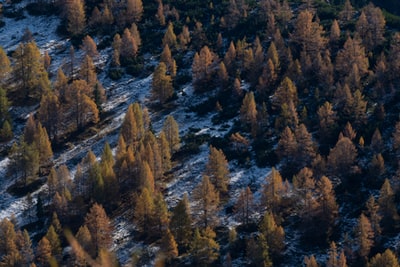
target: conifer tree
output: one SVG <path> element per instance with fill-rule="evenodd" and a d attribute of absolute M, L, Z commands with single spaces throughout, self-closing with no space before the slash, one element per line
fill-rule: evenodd
<path fill-rule="evenodd" d="M 253 92 L 248 92 L 250 93 L 246 93 L 245 97 L 244 97 L 240 111 L 240 116 L 242 123 L 252 125 L 252 128 L 254 128 L 256 124 L 257 114 L 256 104 L 254 99 L 254 95 Z M 252 129 L 252 133 L 254 129 Z"/>
<path fill-rule="evenodd" d="M 142 0 L 127 0 L 126 5 L 126 23 L 129 24 L 133 23 L 134 22 L 139 22 L 141 19 L 144 11 L 143 6 Z"/>
<path fill-rule="evenodd" d="M 2 47 L 0 47 L 0 84 L 4 85 L 6 80 L 6 79 L 11 71 L 11 65 L 10 60 Z"/>
<path fill-rule="evenodd" d="M 32 263 L 34 258 L 34 255 L 32 247 L 32 242 L 29 235 L 28 231 L 26 229 L 23 231 L 18 231 L 17 233 L 17 237 L 16 241 L 20 256 L 21 256 L 21 264 L 24 265 L 28 265 Z"/>
<path fill-rule="evenodd" d="M 207 265 L 212 263 L 218 258 L 220 246 L 215 240 L 216 235 L 214 231 L 209 227 L 200 232 L 198 228 L 194 231 L 194 234 L 190 249 L 191 254 L 194 258 L 195 262 L 199 265 Z"/>
<path fill-rule="evenodd" d="M 293 103 L 295 107 L 298 101 L 297 91 L 296 87 L 290 78 L 286 77 L 285 77 L 278 87 L 273 96 L 272 101 L 273 107 L 276 109 L 280 108 L 284 103 L 288 104 L 291 100 Z"/>
<path fill-rule="evenodd" d="M 228 189 L 229 178 L 229 174 L 228 163 L 224 154 L 222 150 L 217 149 L 210 145 L 210 152 L 207 164 L 206 165 L 205 175 L 208 177 L 219 193 L 223 195 L 227 193 Z"/>
<path fill-rule="evenodd" d="M 112 230 L 112 226 L 110 220 L 107 215 L 103 207 L 99 204 L 95 203 L 90 209 L 85 218 L 85 225 L 88 229 L 90 233 L 96 255 L 102 249 L 107 249 L 111 246 L 112 240 L 112 235 L 111 237 Z"/>
<path fill-rule="evenodd" d="M 310 257 L 305 256 L 304 258 L 304 262 L 306 267 L 319 267 L 319 265 L 316 260 L 314 256 L 315 255 L 311 255 Z"/>
<path fill-rule="evenodd" d="M 170 75 L 167 75 L 167 67 L 165 63 L 164 62 L 160 62 L 158 66 L 156 68 L 153 75 L 152 89 L 152 93 L 153 97 L 159 100 L 161 104 L 163 104 L 169 100 L 172 96 L 174 92 L 174 90 L 172 84 L 172 80 Z"/>
<path fill-rule="evenodd" d="M 365 54 L 365 49 L 361 45 L 359 40 L 348 37 L 344 45 L 343 49 L 338 52 L 336 59 L 336 70 L 341 76 L 341 77 L 345 76 L 351 72 L 354 64 L 356 65 L 361 77 L 367 74 L 369 66 L 368 59 Z"/>
<path fill-rule="evenodd" d="M 170 149 L 171 149 L 171 155 L 179 150 L 180 146 L 179 127 L 178 123 L 177 123 L 172 115 L 168 115 L 165 120 L 164 122 L 162 131 L 165 133 L 166 139 L 168 141 Z"/>
<path fill-rule="evenodd" d="M 37 247 L 36 250 L 36 261 L 43 266 L 47 266 L 52 256 L 51 252 L 52 250 L 51 245 L 48 239 L 44 236 L 39 242 Z"/>
<path fill-rule="evenodd" d="M 247 225 L 248 225 L 250 221 L 250 217 L 254 211 L 255 206 L 253 201 L 253 195 L 249 187 L 247 187 L 241 191 L 238 199 L 235 206 L 235 212 L 238 216 L 239 217 L 242 224 Z"/>
<path fill-rule="evenodd" d="M 76 234 L 76 238 L 80 245 L 82 249 L 92 256 L 96 256 L 94 254 L 94 246 L 93 246 L 91 234 L 87 226 L 84 224 L 79 228 L 77 233 Z M 82 265 L 86 263 L 84 258 L 83 253 L 79 253 L 82 251 L 74 251 L 76 255 L 76 261 L 80 262 Z"/>
<path fill-rule="evenodd" d="M 173 235 L 169 229 L 168 228 L 162 239 L 162 250 L 165 257 L 167 261 L 168 262 L 177 257 L 178 255 L 178 247 Z"/>
<path fill-rule="evenodd" d="M 120 56 L 120 58 L 124 58 L 125 62 L 129 62 L 136 58 L 139 48 L 136 40 L 132 35 L 128 28 L 126 28 L 123 33 L 121 41 L 120 52 L 119 50 Z"/>
<path fill-rule="evenodd" d="M 193 208 L 193 212 L 196 216 L 198 224 L 204 229 L 208 227 L 215 227 L 218 223 L 218 219 L 217 215 L 219 208 L 219 196 L 218 192 L 210 181 L 208 176 L 204 175 L 202 180 L 193 191 L 193 198 L 196 204 Z"/>
<path fill-rule="evenodd" d="M 390 249 L 386 249 L 384 253 L 381 254 L 381 253 L 376 254 L 369 262 L 368 266 L 373 267 L 396 267 L 400 266 L 399 263 L 398 259 L 394 253 Z"/>
<path fill-rule="evenodd" d="M 154 225 L 154 207 L 155 209 L 153 197 L 147 188 L 143 188 L 142 192 L 141 193 L 137 199 L 136 204 L 134 210 L 134 220 L 139 229 L 142 233 L 147 235 L 151 235 L 153 232 L 151 231 Z"/>
<path fill-rule="evenodd" d="M 278 170 L 277 171 L 274 167 L 270 170 L 272 171 L 267 175 L 266 179 L 267 183 L 264 185 L 262 198 L 262 202 L 266 207 L 267 208 L 275 213 L 279 210 L 282 198 L 282 195 L 284 191 L 284 185 L 282 179 L 282 177 Z"/>
<path fill-rule="evenodd" d="M 358 223 L 356 230 L 359 248 L 358 252 L 360 257 L 365 261 L 367 258 L 373 245 L 374 235 L 370 222 L 367 217 L 363 214 L 361 214 Z"/>
<path fill-rule="evenodd" d="M 169 143 L 164 132 L 165 131 L 161 131 L 159 135 L 159 139 L 160 155 L 162 163 L 162 168 L 163 172 L 165 172 L 171 169 L 171 150 L 169 144 Z"/>
<path fill-rule="evenodd" d="M 47 236 L 46 237 L 50 243 L 51 249 L 51 254 L 55 256 L 57 255 L 57 256 L 61 255 L 61 242 L 59 237 L 55 230 L 54 226 L 52 225 L 50 225 L 50 226 L 45 236 Z"/>
<path fill-rule="evenodd" d="M 204 85 L 211 81 L 212 73 L 213 75 L 213 70 L 211 67 L 213 63 L 216 56 L 213 54 L 207 46 L 204 46 L 200 51 L 200 53 L 196 53 L 193 59 L 192 69 L 192 73 L 193 83 L 196 91 L 199 91 L 207 89 Z M 226 65 L 225 63 L 225 66 L 229 69 Z"/>
<path fill-rule="evenodd" d="M 17 48 L 13 54 L 15 61 L 13 68 L 13 78 L 17 81 L 16 90 L 18 91 L 18 95 L 24 100 L 31 99 L 38 101 L 42 95 L 50 90 L 50 83 L 47 72 L 45 71 L 39 49 L 35 42 L 30 42 L 25 44 L 21 43 Z"/>
<path fill-rule="evenodd" d="M 51 139 L 55 139 L 57 136 L 61 117 L 60 110 L 60 104 L 59 99 L 55 93 L 50 92 L 42 96 L 39 109 L 37 113 L 38 118 L 41 123 L 45 128 L 48 134 Z"/>
<path fill-rule="evenodd" d="M 285 233 L 283 228 L 276 223 L 273 213 L 267 212 L 264 215 L 263 219 L 260 224 L 259 227 L 260 234 L 263 235 L 268 245 L 268 248 L 271 255 L 275 255 L 276 256 L 283 252 L 283 250 L 285 246 Z"/>
<path fill-rule="evenodd" d="M 349 170 L 354 166 L 357 155 L 357 149 L 348 137 L 343 137 L 336 143 L 335 147 L 330 150 L 327 160 L 327 164 L 328 168 L 334 175 L 343 176 L 349 174 Z"/>
<path fill-rule="evenodd" d="M 379 197 L 377 201 L 379 205 L 379 212 L 382 217 L 382 222 L 381 220 L 382 225 L 385 229 L 390 230 L 393 225 L 399 221 L 399 216 L 396 209 L 394 199 L 394 193 L 388 179 L 385 179 L 385 180 L 380 190 L 380 192 Z"/>
<path fill-rule="evenodd" d="M 170 222 L 170 230 L 179 246 L 179 248 L 185 250 L 189 248 L 189 246 L 192 234 L 192 227 L 191 229 L 192 220 L 190 215 L 190 211 L 189 202 L 187 194 L 185 193 L 183 197 L 174 208 L 172 214 Z"/>
<path fill-rule="evenodd" d="M 82 43 L 81 48 L 86 54 L 88 56 L 92 58 L 93 58 L 99 55 L 98 51 L 97 50 L 97 46 L 93 39 L 88 35 L 86 35 L 83 40 Z"/>
<path fill-rule="evenodd" d="M 72 36 L 77 36 L 83 33 L 84 29 L 86 26 L 86 17 L 85 13 L 84 2 L 80 0 L 73 0 L 68 2 L 67 2 L 66 6 L 67 14 L 67 28 L 69 32 Z"/>
<path fill-rule="evenodd" d="M 162 43 L 164 47 L 167 45 L 170 47 L 168 48 L 175 49 L 177 46 L 177 38 L 174 32 L 174 28 L 172 23 L 170 22 L 167 27 L 167 29 L 162 40 Z"/>

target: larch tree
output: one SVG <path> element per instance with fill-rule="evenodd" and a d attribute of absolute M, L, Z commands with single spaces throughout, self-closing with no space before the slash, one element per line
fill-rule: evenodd
<path fill-rule="evenodd" d="M 358 253 L 362 260 L 366 261 L 369 254 L 374 243 L 374 233 L 370 222 L 368 218 L 363 214 L 361 214 L 359 218 L 358 223 L 356 229 L 356 234 L 357 242 L 359 246 Z"/>
<path fill-rule="evenodd" d="M 81 47 L 80 47 L 89 57 L 94 58 L 99 55 L 99 54 L 97 50 L 97 46 L 94 40 L 88 35 L 86 35 L 83 40 L 82 43 Z"/>
<path fill-rule="evenodd" d="M 282 105 L 282 104 L 286 103 L 287 105 L 291 100 L 293 102 L 294 106 L 296 106 L 298 102 L 297 88 L 293 82 L 289 77 L 285 77 L 276 90 L 272 97 L 272 103 L 274 108 L 276 109 L 280 109 Z"/>
<path fill-rule="evenodd" d="M 172 115 L 168 115 L 165 120 L 163 126 L 162 130 L 164 133 L 167 141 L 168 141 L 170 149 L 171 149 L 170 153 L 171 155 L 179 150 L 180 146 L 179 127 L 178 123 L 176 121 Z"/>
<path fill-rule="evenodd" d="M 256 105 L 253 92 L 249 92 L 248 94 L 247 92 L 243 100 L 242 105 L 240 109 L 240 118 L 242 123 L 246 125 L 251 125 L 251 132 L 254 133 L 256 132 L 257 112 Z"/>
<path fill-rule="evenodd" d="M 397 257 L 393 251 L 389 249 L 387 249 L 381 254 L 382 253 L 378 253 L 369 261 L 368 266 L 371 267 L 399 267 L 399 261 Z"/>
<path fill-rule="evenodd" d="M 167 27 L 167 29 L 162 40 L 162 42 L 163 46 L 168 45 L 171 49 L 175 49 L 177 46 L 177 38 L 174 32 L 174 28 L 172 23 L 170 22 Z"/>
<path fill-rule="evenodd" d="M 352 20 L 355 13 L 355 11 L 352 5 L 350 0 L 346 0 L 344 4 L 343 10 L 339 12 L 339 22 L 342 24 L 346 24 L 350 22 Z"/>
<path fill-rule="evenodd" d="M 135 40 L 138 47 L 139 48 L 142 44 L 142 43 L 139 30 L 137 25 L 136 23 L 132 23 L 132 24 L 129 30 L 130 30 L 132 36 Z"/>
<path fill-rule="evenodd" d="M 56 232 L 54 226 L 50 225 L 46 234 L 46 237 L 50 243 L 51 247 L 51 254 L 55 256 L 60 256 L 61 254 L 62 249 L 61 246 L 61 242 L 59 236 Z"/>
<path fill-rule="evenodd" d="M 381 223 L 382 216 L 380 212 L 380 208 L 379 205 L 375 199 L 375 198 L 372 194 L 368 199 L 366 203 L 366 209 L 365 214 L 369 219 L 373 230 L 375 239 L 379 238 L 381 234 L 382 231 L 380 223 Z"/>
<path fill-rule="evenodd" d="M 48 78 L 48 75 L 44 68 L 40 51 L 35 42 L 30 42 L 25 44 L 21 43 L 17 48 L 13 54 L 15 61 L 13 68 L 13 78 L 18 81 L 16 87 L 19 96 L 24 100 L 28 99 L 32 99 L 37 101 L 40 100 L 41 95 L 45 93 L 50 90 L 50 82 Z"/>
<path fill-rule="evenodd" d="M 365 53 L 365 48 L 361 44 L 359 39 L 355 38 L 348 37 L 344 45 L 343 49 L 338 52 L 336 59 L 336 70 L 341 77 L 346 77 L 350 73 L 351 73 L 353 69 L 354 64 L 357 68 L 361 77 L 365 76 L 367 74 L 369 66 L 369 62 L 367 57 Z"/>
<path fill-rule="evenodd" d="M 210 264 L 218 258 L 220 246 L 215 240 L 216 236 L 215 232 L 209 227 L 201 231 L 197 227 L 194 233 L 193 239 L 190 245 L 190 251 L 192 256 L 193 256 L 196 263 L 201 266 Z"/>
<path fill-rule="evenodd" d="M 262 199 L 262 203 L 266 209 L 273 211 L 276 215 L 280 208 L 281 203 L 283 195 L 283 194 L 285 190 L 281 175 L 278 170 L 277 170 L 273 167 L 271 171 L 267 176 L 266 179 L 266 183 L 263 188 Z"/>
<path fill-rule="evenodd" d="M 319 267 L 319 265 L 314 255 L 309 256 L 311 257 L 305 256 L 304 259 L 304 263 L 306 267 Z"/>
<path fill-rule="evenodd" d="M 338 121 L 337 113 L 333 108 L 332 104 L 330 102 L 326 101 L 322 106 L 320 106 L 317 112 L 318 117 L 319 121 L 319 139 L 324 142 L 325 139 L 326 141 L 327 142 L 331 142 L 333 138 L 336 133 L 337 127 L 337 119 Z"/>
<path fill-rule="evenodd" d="M 126 3 L 126 24 L 130 24 L 134 22 L 136 23 L 140 21 L 142 17 L 144 9 L 142 0 L 127 0 Z"/>
<path fill-rule="evenodd" d="M 178 251 L 178 247 L 173 235 L 169 229 L 167 229 L 167 230 L 163 237 L 161 242 L 162 244 L 162 250 L 166 260 L 169 262 L 173 259 L 177 257 L 179 253 Z"/>
<path fill-rule="evenodd" d="M 213 71 L 212 65 L 213 65 L 216 56 L 210 50 L 206 45 L 200 51 L 200 52 L 195 54 L 193 60 L 192 69 L 192 73 L 193 83 L 195 87 L 196 91 L 206 90 L 207 87 L 203 85 L 210 82 L 212 77 Z"/>
<path fill-rule="evenodd" d="M 123 33 L 121 41 L 120 51 L 120 59 L 122 59 L 122 58 L 127 62 L 131 61 L 136 58 L 137 54 L 138 54 L 139 48 L 136 40 L 132 35 L 129 29 L 127 28 L 126 28 Z"/>
<path fill-rule="evenodd" d="M 344 255 L 343 249 L 339 255 L 338 250 L 335 242 L 332 241 L 328 252 L 328 257 L 326 263 L 326 267 L 347 267 L 346 257 Z"/>
<path fill-rule="evenodd" d="M 260 233 L 265 239 L 268 245 L 269 253 L 271 255 L 277 256 L 281 254 L 283 252 L 285 245 L 285 233 L 283 227 L 279 226 L 276 222 L 273 214 L 267 211 L 264 215 L 263 219 L 260 223 L 259 228 Z"/>
<path fill-rule="evenodd" d="M 343 138 L 339 139 L 334 148 L 331 149 L 327 158 L 327 166 L 333 176 L 334 175 L 341 177 L 348 175 L 353 170 L 351 170 L 354 166 L 356 162 L 357 150 L 355 146 L 350 139 L 346 137 L 341 137 Z"/>
<path fill-rule="evenodd" d="M 112 45 L 113 49 L 112 62 L 112 66 L 117 67 L 118 67 L 121 65 L 120 58 L 122 44 L 122 40 L 120 35 L 118 33 L 114 36 Z"/>
<path fill-rule="evenodd" d="M 165 172 L 171 169 L 171 151 L 169 143 L 164 132 L 165 131 L 161 131 L 159 135 L 158 141 L 159 143 L 160 153 L 162 164 L 162 168 L 163 172 Z"/>
<path fill-rule="evenodd" d="M 382 44 L 385 40 L 384 34 L 385 32 L 385 24 L 386 24 L 384 16 L 380 8 L 375 6 L 371 3 L 365 7 L 362 12 L 356 24 L 356 28 L 357 32 L 360 36 L 363 44 L 368 51 L 371 51 L 378 46 Z"/>
<path fill-rule="evenodd" d="M 298 162 L 298 167 L 301 168 L 311 164 L 311 163 L 314 159 L 316 156 L 315 146 L 316 146 L 312 138 L 312 136 L 308 131 L 305 125 L 304 124 L 300 124 L 295 130 L 295 136 L 297 144 L 296 159 L 297 164 Z"/>
<path fill-rule="evenodd" d="M 43 266 L 47 266 L 47 265 L 50 260 L 52 256 L 51 251 L 52 251 L 51 246 L 51 245 L 48 239 L 44 236 L 39 242 L 37 247 L 36 250 L 36 261 Z"/>
<path fill-rule="evenodd" d="M 218 192 L 210 181 L 208 176 L 204 175 L 202 180 L 193 191 L 193 200 L 196 204 L 193 208 L 193 212 L 196 216 L 198 225 L 205 229 L 208 227 L 215 227 L 218 223 L 218 218 L 217 214 L 219 210 L 219 203 L 220 201 Z"/>
<path fill-rule="evenodd" d="M 299 45 L 306 54 L 316 54 L 321 51 L 321 49 L 325 46 L 326 40 L 324 36 L 324 31 L 321 25 L 317 21 L 313 21 L 313 14 L 309 10 L 305 10 L 300 12 L 297 18 L 294 30 L 291 36 L 291 40 L 295 43 Z"/>
<path fill-rule="evenodd" d="M 38 119 L 45 128 L 49 136 L 52 140 L 56 139 L 59 131 L 61 120 L 60 107 L 60 103 L 59 99 L 55 93 L 50 92 L 42 96 L 37 114 Z"/>
<path fill-rule="evenodd" d="M 140 230 L 143 234 L 150 235 L 154 234 L 154 209 L 155 209 L 153 196 L 150 191 L 146 188 L 144 188 L 141 193 L 138 197 L 134 209 L 134 221 Z"/>
<path fill-rule="evenodd" d="M 238 199 L 235 205 L 234 210 L 236 214 L 240 220 L 243 225 L 247 225 L 249 224 L 251 219 L 250 218 L 254 211 L 255 207 L 254 198 L 253 200 L 253 195 L 249 187 L 247 187 L 241 191 Z"/>
<path fill-rule="evenodd" d="M 81 0 L 72 0 L 67 2 L 66 6 L 67 14 L 67 29 L 72 36 L 77 36 L 83 33 L 84 30 L 86 26 L 86 17 L 85 13 L 84 2 Z"/>
<path fill-rule="evenodd" d="M 88 55 L 86 55 L 83 60 L 81 64 L 79 69 L 78 78 L 84 80 L 91 88 L 92 86 L 90 93 L 88 93 L 88 96 L 92 96 L 93 91 L 92 87 L 93 88 L 96 83 L 98 83 L 97 76 L 95 69 L 95 66 L 92 57 Z"/>
<path fill-rule="evenodd" d="M 96 252 L 96 256 L 100 250 L 105 249 L 109 249 L 112 243 L 112 227 L 111 222 L 102 206 L 96 203 L 95 202 L 85 217 L 85 225 L 88 229 L 90 233 L 92 240 L 94 249 Z"/>
<path fill-rule="evenodd" d="M 88 96 L 92 90 L 85 80 L 75 80 L 69 86 L 68 95 L 67 97 L 69 104 L 71 115 L 75 120 L 76 129 L 80 130 L 85 126 L 90 123 L 97 123 L 99 120 L 99 112 L 96 103 Z"/>
<path fill-rule="evenodd" d="M 158 99 L 161 104 L 165 104 L 173 95 L 174 91 L 173 87 L 172 82 L 171 76 L 167 74 L 167 67 L 165 63 L 164 62 L 160 62 L 158 66 L 156 68 L 153 74 L 152 89 L 152 94 L 155 99 Z"/>
<path fill-rule="evenodd" d="M 222 150 L 210 146 L 210 151 L 207 164 L 206 165 L 205 174 L 210 180 L 210 181 L 215 187 L 221 195 L 225 195 L 228 191 L 229 175 L 230 175 L 228 162 Z"/>
<path fill-rule="evenodd" d="M 1 46 L 0 48 L 0 84 L 3 85 L 4 85 L 8 76 L 12 69 L 11 68 L 11 64 L 10 60 L 7 55 L 5 51 Z"/>
<path fill-rule="evenodd" d="M 192 223 L 192 219 L 190 214 L 190 210 L 188 196 L 187 194 L 184 194 L 183 198 L 179 201 L 177 205 L 173 208 L 170 223 L 170 229 L 175 239 L 179 246 L 180 250 L 186 251 L 189 247 L 192 235 L 192 229 L 191 225 Z"/>
<path fill-rule="evenodd" d="M 379 197 L 377 201 L 379 205 L 379 213 L 382 217 L 381 223 L 385 230 L 389 230 L 392 229 L 393 225 L 397 223 L 400 219 L 398 214 L 397 211 L 394 200 L 395 195 L 388 179 L 385 179 L 385 180 L 380 190 L 380 192 Z"/>

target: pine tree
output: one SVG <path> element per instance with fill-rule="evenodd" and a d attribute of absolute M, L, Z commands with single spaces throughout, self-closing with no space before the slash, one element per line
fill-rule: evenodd
<path fill-rule="evenodd" d="M 153 75 L 152 88 L 152 93 L 153 97 L 159 100 L 161 104 L 163 104 L 169 100 L 173 95 L 174 91 L 172 84 L 172 80 L 170 75 L 167 75 L 167 67 L 165 63 L 164 62 L 160 62 L 158 66 L 156 68 Z"/>
<path fill-rule="evenodd" d="M 193 212 L 196 216 L 198 224 L 204 229 L 208 227 L 215 227 L 218 223 L 218 219 L 217 215 L 219 208 L 219 196 L 218 192 L 210 181 L 208 176 L 204 175 L 202 180 L 193 191 L 193 199 L 196 204 L 193 208 Z"/>
<path fill-rule="evenodd" d="M 220 194 L 226 194 L 228 190 L 229 174 L 228 163 L 224 154 L 222 150 L 217 149 L 210 145 L 210 152 L 207 164 L 206 165 L 205 175 L 207 175 L 213 184 Z"/>

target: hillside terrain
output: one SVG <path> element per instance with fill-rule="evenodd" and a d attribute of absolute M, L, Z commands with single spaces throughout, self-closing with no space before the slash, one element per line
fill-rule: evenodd
<path fill-rule="evenodd" d="M 400 240 L 400 89 L 400 7 L 397 1 L 335 0 L 246 0 L 182 1 L 102 0 L 37 1 L 11 0 L 2 3 L 0 22 L 0 266 L 324 266 L 328 267 L 361 266 L 399 266 Z"/>

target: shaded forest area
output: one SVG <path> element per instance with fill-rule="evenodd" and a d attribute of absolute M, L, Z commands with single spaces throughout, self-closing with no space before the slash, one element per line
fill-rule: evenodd
<path fill-rule="evenodd" d="M 130 242 L 142 248 L 129 254 L 128 266 L 329 266 L 399 266 L 400 194 L 400 89 L 400 19 L 398 1 L 380 1 L 376 6 L 368 1 L 285 1 L 276 0 L 154 1 L 72 0 L 68 1 L 33 1 L 22 7 L 12 1 L 2 6 L 3 18 L 22 19 L 25 10 L 30 16 L 58 16 L 60 23 L 56 32 L 62 38 L 70 38 L 70 46 L 62 48 L 66 55 L 59 66 L 54 66 L 52 56 L 35 43 L 35 34 L 27 28 L 12 51 L 0 49 L 0 128 L 1 152 L 9 160 L 6 180 L 11 181 L 7 191 L 17 197 L 26 197 L 27 208 L 21 218 L 9 217 L 0 222 L 0 266 L 120 266 L 119 249 L 115 229 L 118 219 L 131 226 Z M 99 135 L 115 115 L 106 108 L 113 93 L 102 85 L 105 80 L 115 82 L 117 91 L 125 77 L 143 79 L 152 75 L 147 99 L 139 104 L 134 98 L 124 111 L 115 144 L 105 143 L 101 154 L 89 150 L 86 155 L 67 164 L 57 164 L 56 157 L 68 149 L 71 142 L 82 142 Z M 175 201 L 167 201 L 171 182 L 179 183 L 179 171 L 199 154 L 204 146 L 208 147 L 201 172 L 189 175 L 192 188 Z M 211 116 L 212 127 L 229 128 L 224 135 L 203 134 L 200 129 L 179 130 L 185 127 L 171 114 L 178 110 L 193 115 L 198 119 Z M 260 185 L 247 177 L 233 184 L 236 169 L 269 168 Z M 27 107 L 31 111 L 23 120 L 14 110 Z M 194 102 L 177 102 L 186 96 Z"/>

